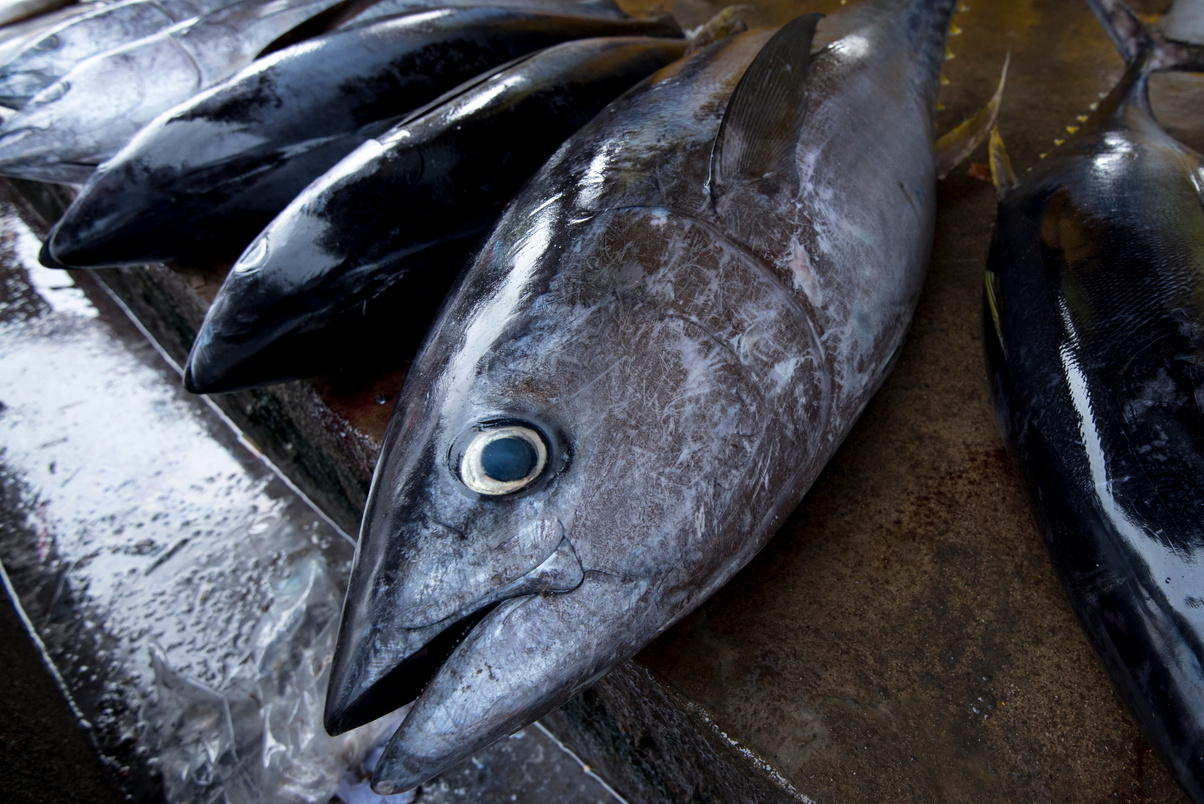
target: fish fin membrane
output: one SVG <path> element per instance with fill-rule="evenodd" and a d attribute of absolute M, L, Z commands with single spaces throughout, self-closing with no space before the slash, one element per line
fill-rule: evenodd
<path fill-rule="evenodd" d="M 806 80 L 811 58 L 811 46 L 821 14 L 811 13 L 799 17 L 782 27 L 765 45 L 754 59 L 738 83 L 724 113 L 711 153 L 709 187 L 713 203 L 729 185 L 765 180 L 788 181 L 796 191 L 799 182 L 795 162 L 795 148 L 806 111 Z"/>
<path fill-rule="evenodd" d="M 979 111 L 956 127 L 943 135 L 936 141 L 936 166 L 938 178 L 943 178 L 974 151 L 983 142 L 990 136 L 998 116 L 1010 61 L 1010 50 L 1004 63 L 998 85 L 993 95 Z"/>
<path fill-rule="evenodd" d="M 1129 65 L 1140 64 L 1146 72 L 1169 71 L 1204 72 L 1204 45 L 1169 39 L 1147 24 L 1122 0 L 1088 0 L 1089 5 Z"/>
<path fill-rule="evenodd" d="M 991 131 L 989 149 L 989 160 L 991 175 L 997 198 L 1000 201 L 1014 189 L 1018 181 L 1013 169 L 1002 138 L 999 133 L 998 126 L 994 126 Z"/>

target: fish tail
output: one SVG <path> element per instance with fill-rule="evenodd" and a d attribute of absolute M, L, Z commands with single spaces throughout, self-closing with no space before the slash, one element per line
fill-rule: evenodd
<path fill-rule="evenodd" d="M 1129 65 L 1141 67 L 1142 72 L 1171 71 L 1204 72 L 1204 46 L 1168 38 L 1144 21 L 1122 0 L 1086 0 Z"/>

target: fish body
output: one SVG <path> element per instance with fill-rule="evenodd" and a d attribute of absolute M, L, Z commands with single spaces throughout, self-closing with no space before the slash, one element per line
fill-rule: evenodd
<path fill-rule="evenodd" d="M 98 164 L 112 156 L 157 115 L 239 71 L 281 36 L 348 2 L 344 0 L 244 0 L 193 20 L 188 20 L 132 43 L 84 60 L 59 80 L 37 94 L 19 114 L 0 127 L 0 175 L 62 183 L 83 183 Z"/>
<path fill-rule="evenodd" d="M 194 345 L 184 380 L 191 390 L 206 393 L 308 375 L 340 365 L 357 344 L 396 334 L 398 318 L 415 322 L 415 335 L 420 338 L 446 289 L 507 202 L 563 141 L 627 88 L 685 53 L 685 41 L 642 37 L 610 37 L 569 42 L 544 50 L 481 80 L 462 87 L 377 138 L 371 139 L 307 188 L 249 245 L 211 306 Z"/>
<path fill-rule="evenodd" d="M 63 76 L 84 59 L 151 35 L 162 29 L 229 4 L 230 0 L 176 0 L 172 3 L 161 0 L 127 0 L 96 8 L 84 15 L 66 20 L 45 31 L 0 67 L 0 105 L 18 109 L 40 91 Z"/>
<path fill-rule="evenodd" d="M 1013 460 L 1025 480 L 1032 509 L 1071 603 L 1120 692 L 1154 746 L 1195 801 L 1204 799 L 1204 466 L 1204 159 L 1163 132 L 1151 113 L 1146 90 L 1152 52 L 1133 59 L 1124 78 L 1077 134 L 1035 166 L 1000 202 L 987 273 L 986 348 L 997 420 Z"/>
<path fill-rule="evenodd" d="M 23 20 L 30 17 L 59 9 L 69 4 L 75 0 L 4 0 L 0 5 L 0 26 Z"/>
<path fill-rule="evenodd" d="M 485 6 L 502 7 L 518 7 L 530 11 L 538 11 L 576 16 L 594 16 L 616 19 L 628 18 L 627 14 L 621 10 L 613 0 L 487 0 L 401 0 L 378 0 L 366 8 L 353 10 L 349 16 L 348 25 L 364 24 L 381 18 L 420 11 L 432 8 Z"/>
<path fill-rule="evenodd" d="M 160 116 L 95 173 L 47 240 L 52 260 L 73 267 L 132 265 L 179 258 L 219 258 L 237 255 L 299 192 L 373 134 L 380 134 L 404 115 L 456 85 L 538 49 L 580 37 L 631 34 L 681 34 L 672 18 L 645 20 L 576 17 L 506 8 L 448 8 L 384 19 L 312 39 L 261 58 L 238 75 Z"/>
<path fill-rule="evenodd" d="M 821 20 L 810 14 L 774 31 L 753 31 L 720 41 L 640 83 L 569 140 L 514 200 L 444 309 L 411 367 L 391 421 L 367 506 L 328 690 L 326 724 L 332 733 L 355 727 L 419 695 L 376 769 L 376 790 L 387 793 L 413 786 L 559 705 L 635 652 L 719 588 L 760 549 L 798 503 L 890 369 L 918 298 L 931 246 L 935 212 L 934 106 L 953 0 L 875 0 Z"/>

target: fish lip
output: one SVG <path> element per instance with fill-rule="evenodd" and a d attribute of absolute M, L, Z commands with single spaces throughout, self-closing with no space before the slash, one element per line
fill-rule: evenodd
<path fill-rule="evenodd" d="M 48 268 L 63 269 L 68 269 L 71 267 L 56 259 L 52 252 L 51 243 L 53 236 L 53 230 L 50 235 L 46 238 L 41 247 L 38 254 L 38 262 L 43 266 Z"/>
<path fill-rule="evenodd" d="M 370 685 L 345 701 L 345 692 L 332 683 L 328 688 L 324 714 L 324 726 L 328 734 L 336 736 L 395 711 L 416 698 L 472 630 L 504 601 L 493 601 L 461 617 L 454 616 L 447 619 L 453 621 L 439 629 L 437 634 Z M 412 631 L 420 631 L 432 629 L 406 629 Z"/>
<path fill-rule="evenodd" d="M 365 684 L 361 681 L 366 669 L 381 652 L 365 649 L 362 640 L 353 644 L 345 639 L 349 619 L 345 604 L 342 625 L 335 651 L 325 705 L 324 726 L 331 736 L 343 733 L 387 714 L 417 698 L 472 630 L 500 605 L 542 594 L 569 594 L 579 588 L 585 580 L 585 570 L 571 541 L 565 535 L 542 562 L 512 581 L 490 591 L 438 622 L 425 626 L 395 629 L 408 641 L 412 636 L 422 641 L 418 648 L 407 652 L 387 670 Z M 559 588 L 539 585 L 541 574 L 563 570 L 566 563 L 570 564 L 569 577 L 575 579 Z M 351 636 L 363 640 L 373 630 L 370 625 L 359 633 Z M 424 632 L 434 634 L 424 640 Z"/>

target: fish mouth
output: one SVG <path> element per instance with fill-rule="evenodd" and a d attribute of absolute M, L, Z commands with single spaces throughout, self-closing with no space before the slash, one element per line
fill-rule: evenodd
<path fill-rule="evenodd" d="M 502 604 L 539 595 L 562 595 L 578 589 L 586 578 L 584 570 L 570 540 L 563 536 L 556 547 L 540 564 L 514 580 L 480 596 L 475 601 L 434 624 L 408 628 L 396 626 L 392 616 L 371 618 L 361 619 L 349 591 L 334 657 L 325 706 L 324 725 L 329 734 L 337 735 L 375 720 L 418 698 L 472 631 Z M 392 608 L 385 608 L 389 615 L 396 614 Z"/>
<path fill-rule="evenodd" d="M 332 735 L 338 735 L 395 711 L 417 698 L 455 650 L 468 636 L 474 628 L 502 602 L 497 600 L 445 625 L 428 641 L 357 695 L 348 699 L 336 694 L 338 688 L 333 684 L 329 687 L 324 720 L 325 730 Z M 413 633 L 425 632 L 433 629 L 413 629 Z"/>

